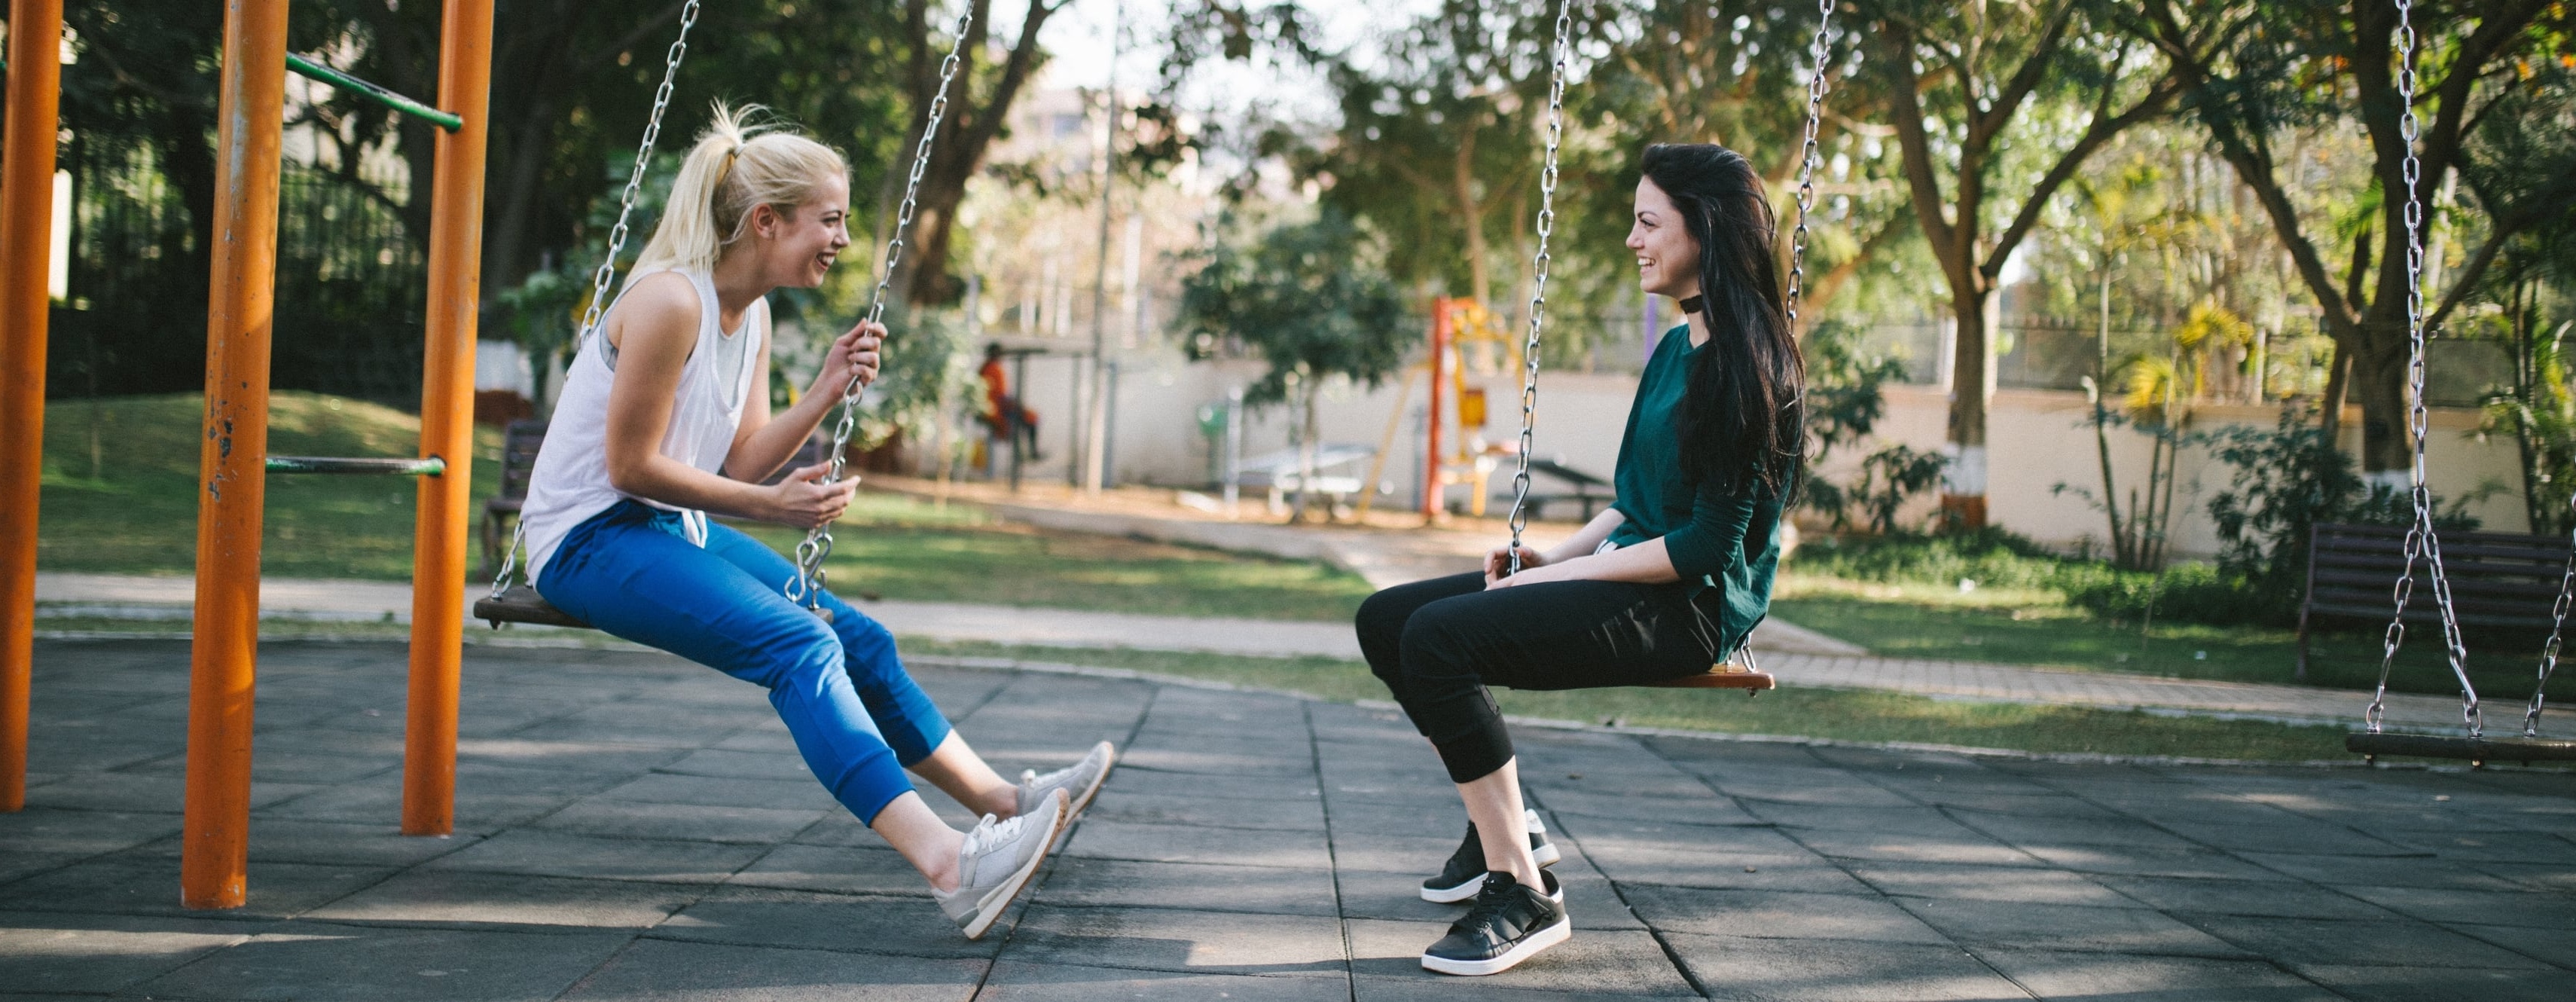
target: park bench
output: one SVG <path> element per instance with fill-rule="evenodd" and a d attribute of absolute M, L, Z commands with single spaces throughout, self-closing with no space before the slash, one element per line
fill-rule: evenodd
<path fill-rule="evenodd" d="M 2555 604 L 2570 557 L 2567 538 L 2490 532 L 2444 532 L 2441 537 L 2442 557 L 2461 626 L 2546 630 L 2552 625 Z M 2386 621 L 2395 611 L 2393 589 L 2404 568 L 2405 527 L 2321 522 L 2313 526 L 2306 592 L 2299 614 L 2297 678 L 2306 678 L 2310 624 L 2314 618 L 2329 616 Z M 2439 622 L 2428 574 L 2419 560 L 2404 620 L 2410 624 Z"/>
<path fill-rule="evenodd" d="M 1531 492 L 1525 502 L 1534 517 L 1542 517 L 1546 504 L 1564 501 L 1578 502 L 1583 510 L 1582 521 L 1589 523 L 1599 508 L 1616 500 L 1615 490 L 1609 480 L 1565 465 L 1561 460 L 1533 459 L 1529 465 L 1533 474 L 1543 474 L 1569 485 L 1570 490 L 1551 492 Z"/>

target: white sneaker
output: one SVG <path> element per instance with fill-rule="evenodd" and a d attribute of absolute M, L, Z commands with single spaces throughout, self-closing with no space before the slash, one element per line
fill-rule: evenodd
<path fill-rule="evenodd" d="M 944 893 L 933 889 L 933 897 L 943 912 L 957 922 L 969 940 L 979 939 L 1027 884 L 1067 820 L 1067 803 L 1062 792 L 1053 793 L 1035 809 L 1001 822 L 988 814 L 967 834 L 959 856 L 959 882 L 956 890 Z"/>
<path fill-rule="evenodd" d="M 1068 797 L 1067 823 L 1080 814 L 1092 800 L 1115 762 L 1116 752 L 1111 742 L 1103 741 L 1093 747 L 1083 759 L 1073 765 L 1041 776 L 1033 770 L 1024 770 L 1018 789 L 1018 808 L 1025 814 L 1053 792 L 1061 789 Z"/>

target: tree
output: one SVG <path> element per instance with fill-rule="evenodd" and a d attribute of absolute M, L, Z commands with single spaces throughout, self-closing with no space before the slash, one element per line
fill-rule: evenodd
<path fill-rule="evenodd" d="M 2532 72 L 2564 52 L 2572 15 L 2556 0 L 2474 0 L 2417 9 L 2420 139 L 2407 142 L 2398 69 L 2396 10 L 2384 0 L 2204 0 L 2187 5 L 2144 0 L 2134 29 L 2156 46 L 2187 90 L 2186 107 L 2262 206 L 2339 350 L 2322 419 L 2330 437 L 2348 391 L 2364 410 L 2362 470 L 2382 485 L 2404 479 L 2411 443 L 2402 418 L 2407 409 L 2409 252 L 2405 213 L 2409 148 L 2420 170 L 2412 192 L 2429 206 L 2457 171 L 2468 177 L 2484 233 L 2447 290 L 2426 289 L 2425 325 L 2438 328 L 2471 293 L 2503 244 L 2576 198 L 2576 140 L 2564 128 L 2506 131 L 2551 150 L 2556 170 L 2511 172 L 2519 183 L 2480 191 L 2475 166 L 2503 154 L 2496 134 L 2480 127 L 2518 95 L 2565 83 L 2555 71 Z M 2303 178 L 2276 146 L 2282 136 L 2356 118 L 2370 139 L 2369 185 L 2381 194 L 2377 225 L 2361 227 L 2339 276 L 2318 239 L 2324 227 L 2298 201 Z M 2436 205 L 2425 217 L 2429 232 L 2442 217 Z M 2336 190 L 2329 197 L 2351 200 L 2356 193 Z"/>
<path fill-rule="evenodd" d="M 933 143 L 931 158 L 919 192 L 912 250 L 898 266 L 892 286 L 913 304 L 948 303 L 963 291 L 947 270 L 957 207 L 964 198 L 968 181 L 981 169 L 986 152 L 1006 127 L 1010 107 L 1045 59 L 1037 39 L 1046 21 L 1072 0 L 1030 0 L 1014 41 L 986 83 L 978 80 L 977 64 L 990 44 L 992 0 L 971 0 L 972 19 L 957 54 L 961 62 L 951 86 L 947 117 Z M 910 45 L 905 74 L 914 112 L 900 163 L 908 171 L 910 154 L 927 123 L 927 113 L 937 87 L 942 59 L 925 0 L 904 0 L 902 31 Z M 900 177 L 890 172 L 879 194 L 879 218 L 889 225 Z"/>
<path fill-rule="evenodd" d="M 1995 300 L 2005 263 L 2029 236 L 2053 194 L 2073 177 L 2093 153 L 2124 130 L 2162 114 L 2181 88 L 2170 73 L 2156 71 L 2152 57 L 2117 33 L 2095 0 L 1898 0 L 1875 9 L 1867 65 L 1882 78 L 1915 217 L 1947 283 L 1956 330 L 1946 451 L 1952 455 L 1942 503 L 1953 525 L 1973 529 L 1985 524 L 1985 447 Z M 2020 193 L 2018 204 L 1999 204 L 1998 193 Z"/>
<path fill-rule="evenodd" d="M 1384 250 L 1349 217 L 1328 210 L 1311 222 L 1275 225 L 1248 246 L 1220 240 L 1199 253 L 1198 270 L 1183 282 L 1179 314 L 1191 356 L 1201 360 L 1232 347 L 1260 355 L 1270 365 L 1263 377 L 1246 389 L 1245 401 L 1257 407 L 1291 401 L 1300 409 L 1300 485 L 1293 520 L 1303 520 L 1307 511 L 1319 433 L 1319 396 L 1328 378 L 1338 376 L 1375 386 L 1401 371 L 1406 354 L 1421 338 L 1422 330 L 1406 313 L 1404 298 L 1383 268 Z"/>

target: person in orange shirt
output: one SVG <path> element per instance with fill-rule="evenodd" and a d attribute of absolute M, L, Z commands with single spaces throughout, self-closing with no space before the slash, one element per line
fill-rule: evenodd
<path fill-rule="evenodd" d="M 1034 462 L 1044 459 L 1037 446 L 1038 415 L 1010 394 L 1003 363 L 1003 348 L 997 343 L 987 343 L 984 362 L 977 373 L 985 385 L 986 407 L 980 417 L 989 427 L 991 435 L 1009 441 L 1016 435 L 1024 445 L 1027 460 Z"/>

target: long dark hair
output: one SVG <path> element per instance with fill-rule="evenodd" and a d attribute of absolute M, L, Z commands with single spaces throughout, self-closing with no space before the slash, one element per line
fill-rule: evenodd
<path fill-rule="evenodd" d="M 1803 360 L 1788 325 L 1774 249 L 1775 221 L 1759 178 L 1743 155 L 1714 144 L 1655 144 L 1645 150 L 1641 171 L 1672 200 L 1699 249 L 1697 271 L 1711 338 L 1694 357 L 1678 421 L 1683 471 L 1692 481 L 1711 482 L 1733 494 L 1754 487 L 1785 500 L 1795 492 L 1803 463 Z"/>

